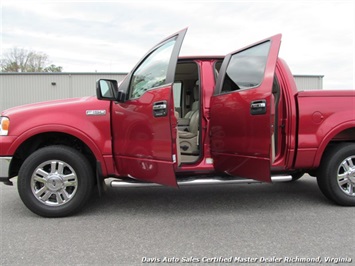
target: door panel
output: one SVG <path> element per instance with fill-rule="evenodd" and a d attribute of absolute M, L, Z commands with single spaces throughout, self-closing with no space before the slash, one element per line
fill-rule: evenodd
<path fill-rule="evenodd" d="M 272 98 L 272 90 L 273 78 L 281 39 L 281 35 L 277 35 L 227 55 L 221 67 L 216 86 L 214 95 L 211 100 L 211 148 L 215 169 L 232 175 L 264 181 L 270 181 L 271 147 L 271 141 L 274 128 L 272 117 L 274 105 Z"/>
<path fill-rule="evenodd" d="M 127 101 L 113 106 L 112 114 L 114 122 L 113 126 L 113 130 L 115 158 L 120 170 L 120 174 L 147 181 L 172 186 L 176 185 L 172 155 L 177 153 L 173 151 L 172 138 L 172 130 L 176 130 L 176 122 L 172 121 L 173 117 L 172 90 L 170 85 L 148 91 L 139 98 Z"/>
<path fill-rule="evenodd" d="M 112 124 L 113 146 L 115 161 L 118 167 L 120 175 L 149 182 L 172 186 L 177 186 L 175 174 L 175 168 L 178 164 L 177 159 L 177 123 L 174 112 L 173 91 L 173 85 L 178 56 L 187 28 L 164 40 L 150 50 L 127 76 L 118 89 L 126 95 L 125 101 L 112 103 Z"/>

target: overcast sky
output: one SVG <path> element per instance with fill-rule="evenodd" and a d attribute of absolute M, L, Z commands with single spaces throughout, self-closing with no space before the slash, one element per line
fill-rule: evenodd
<path fill-rule="evenodd" d="M 47 53 L 52 63 L 63 66 L 65 72 L 128 72 L 143 55 L 149 49 L 162 39 L 183 28 L 189 27 L 181 52 L 182 55 L 207 54 L 223 55 L 251 43 L 278 33 L 283 34 L 280 56 L 286 60 L 294 74 L 324 75 L 324 89 L 354 89 L 355 7 L 354 0 L 338 1 L 167 1 L 31 1 L 1 0 L 1 53 L 14 46 Z"/>

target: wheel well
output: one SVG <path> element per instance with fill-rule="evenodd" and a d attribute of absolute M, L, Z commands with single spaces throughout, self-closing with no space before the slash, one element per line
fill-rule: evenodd
<path fill-rule="evenodd" d="M 93 170 L 97 169 L 96 168 L 96 159 L 94 155 L 88 146 L 83 142 L 79 139 L 71 135 L 63 133 L 57 132 L 48 132 L 33 136 L 22 143 L 16 151 L 13 157 L 10 168 L 10 176 L 17 176 L 20 168 L 23 163 L 27 157 L 37 150 L 44 147 L 54 145 L 63 145 L 71 147 L 77 150 L 83 154 L 87 158 L 91 165 Z"/>
<path fill-rule="evenodd" d="M 351 143 L 355 143 L 355 128 L 349 128 L 340 132 L 333 137 L 325 147 L 320 157 L 317 158 L 319 158 L 318 165 L 319 165 L 321 161 L 325 154 L 335 146 L 338 144 L 346 142 Z"/>
<path fill-rule="evenodd" d="M 333 138 L 331 141 L 355 141 L 355 128 L 349 128 L 347 129 L 342 131 L 335 136 Z"/>
<path fill-rule="evenodd" d="M 349 128 L 347 129 L 342 131 L 335 135 L 330 141 L 327 145 L 325 149 L 323 154 L 334 147 L 336 145 L 340 143 L 348 142 L 349 143 L 354 143 L 355 141 L 355 128 Z"/>

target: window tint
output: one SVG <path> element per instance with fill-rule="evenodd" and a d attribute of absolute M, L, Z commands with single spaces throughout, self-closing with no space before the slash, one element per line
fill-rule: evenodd
<path fill-rule="evenodd" d="M 227 67 L 226 73 L 223 84 L 222 92 L 226 92 L 245 89 L 252 88 L 259 86 L 262 82 L 266 65 L 269 50 L 270 46 L 270 42 L 268 41 L 235 54 L 231 56 L 230 62 Z"/>
<path fill-rule="evenodd" d="M 130 86 L 131 98 L 137 98 L 141 96 L 144 92 L 153 88 L 158 87 L 165 84 L 170 58 L 175 44 L 176 38 L 174 38 L 169 40 L 162 45 L 151 53 L 134 72 L 131 81 Z"/>

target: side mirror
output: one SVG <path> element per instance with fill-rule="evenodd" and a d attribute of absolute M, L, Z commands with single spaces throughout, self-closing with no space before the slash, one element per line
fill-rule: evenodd
<path fill-rule="evenodd" d="M 104 79 L 99 79 L 96 83 L 96 90 L 97 98 L 100 100 L 104 100 L 115 101 L 124 102 L 125 100 L 125 93 L 121 91 L 118 91 L 118 84 L 116 80 Z"/>

